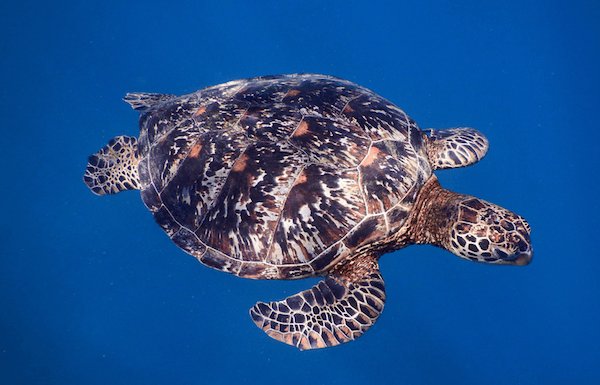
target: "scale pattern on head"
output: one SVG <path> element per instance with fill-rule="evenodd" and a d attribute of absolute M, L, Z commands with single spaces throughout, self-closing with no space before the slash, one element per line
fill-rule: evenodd
<path fill-rule="evenodd" d="M 400 109 L 372 92 L 347 81 L 328 76 L 307 74 L 255 78 L 230 82 L 173 99 L 164 99 L 141 113 L 139 151 L 142 158 L 139 168 L 143 199 L 159 223 L 176 244 L 209 266 L 249 278 L 298 278 L 321 273 L 337 260 L 358 247 L 386 239 L 404 224 L 419 188 L 431 174 L 422 134 L 414 122 Z"/>
<path fill-rule="evenodd" d="M 493 263 L 525 265 L 531 261 L 532 252 L 530 238 L 530 226 L 522 217 L 494 204 L 472 197 L 468 197 L 463 201 L 459 203 L 458 217 L 451 230 L 450 239 L 448 249 L 458 255 L 471 260 Z"/>

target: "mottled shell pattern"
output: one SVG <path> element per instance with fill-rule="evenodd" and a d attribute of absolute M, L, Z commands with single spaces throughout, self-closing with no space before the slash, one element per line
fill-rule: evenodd
<path fill-rule="evenodd" d="M 303 74 L 253 78 L 229 82 L 179 97 L 167 98 L 142 113 L 140 120 L 139 154 L 141 158 L 139 169 L 143 200 L 157 221 L 176 244 L 208 266 L 248 278 L 273 279 L 292 279 L 322 274 L 356 250 L 377 244 L 382 248 L 404 224 L 420 188 L 431 174 L 422 133 L 411 119 L 399 108 L 369 90 L 347 81 L 325 75 Z"/>

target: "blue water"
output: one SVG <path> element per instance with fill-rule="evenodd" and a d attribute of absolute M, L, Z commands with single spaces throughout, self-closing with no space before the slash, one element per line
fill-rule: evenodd
<path fill-rule="evenodd" d="M 381 2 L 321 1 L 258 2 L 74 1 L 48 2 L 24 0 L 0 4 L 1 151 L 0 384 L 373 384 L 600 384 L 600 255 L 598 251 L 598 172 L 600 7 L 593 1 L 418 1 L 392 5 Z M 95 197 L 80 180 L 88 156 L 117 134 L 137 135 L 137 114 L 120 100 L 127 91 L 182 93 L 241 77 L 292 72 L 318 72 L 341 76 L 373 89 L 408 112 L 422 127 L 475 126 L 486 134 L 492 145 L 486 158 L 473 167 L 436 173 L 445 187 L 497 203 L 525 216 L 533 228 L 534 262 L 526 267 L 492 266 L 467 262 L 431 246 L 409 247 L 380 259 L 388 293 L 387 307 L 376 325 L 356 342 L 326 350 L 302 352 L 266 337 L 251 321 L 246 311 L 258 300 L 277 300 L 311 286 L 315 280 L 290 282 L 249 281 L 208 269 L 175 247 L 156 225 L 135 191 L 108 197 Z"/>

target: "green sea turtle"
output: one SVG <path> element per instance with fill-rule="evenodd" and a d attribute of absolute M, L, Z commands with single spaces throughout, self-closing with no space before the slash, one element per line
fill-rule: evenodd
<path fill-rule="evenodd" d="M 379 256 L 411 244 L 433 244 L 469 260 L 491 263 L 525 265 L 531 261 L 530 227 L 522 217 L 484 200 L 442 189 L 432 170 L 467 166 L 481 160 L 488 148 L 487 138 L 471 127 L 422 131 L 401 109 L 369 90 L 339 78 L 313 74 L 296 74 L 236 80 L 182 96 L 145 93 L 126 94 L 125 101 L 141 113 L 139 137 L 117 136 L 90 158 L 83 181 L 98 195 L 111 194 L 126 190 L 141 190 L 142 200 L 174 243 L 207 266 L 249 279 L 296 279 L 315 276 L 325 277 L 316 286 L 280 301 L 258 303 L 249 311 L 254 322 L 271 337 L 301 349 L 321 348 L 355 340 L 374 324 L 384 308 L 385 286 L 378 265 Z"/>

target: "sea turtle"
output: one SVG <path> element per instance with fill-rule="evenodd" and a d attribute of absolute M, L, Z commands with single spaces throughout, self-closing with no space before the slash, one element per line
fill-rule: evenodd
<path fill-rule="evenodd" d="M 95 194 L 101 195 L 141 189 L 142 200 L 174 243 L 207 266 L 245 278 L 288 280 L 322 275 L 324 279 L 312 288 L 276 302 L 259 302 L 249 311 L 254 322 L 271 337 L 301 349 L 323 348 L 354 340 L 373 325 L 383 310 L 386 294 L 377 259 L 383 254 L 411 244 L 434 244 L 468 260 L 491 263 L 525 265 L 531 261 L 530 227 L 522 217 L 489 202 L 443 189 L 432 170 L 467 166 L 481 160 L 488 148 L 487 139 L 472 127 L 422 131 L 401 109 L 368 89 L 335 77 L 313 74 L 293 74 L 232 81 L 182 96 L 147 93 L 129 93 L 123 99 L 141 113 L 139 138 L 118 135 L 90 159 L 83 180 Z"/>

